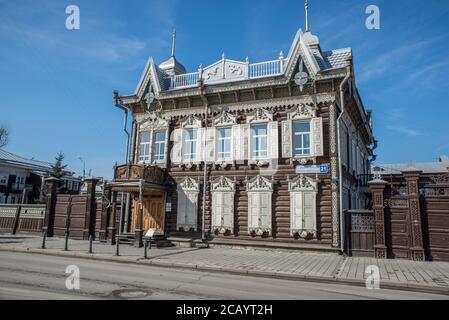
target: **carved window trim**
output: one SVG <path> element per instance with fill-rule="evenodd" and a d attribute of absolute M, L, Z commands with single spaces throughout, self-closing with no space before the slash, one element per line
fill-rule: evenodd
<path fill-rule="evenodd" d="M 177 222 L 176 227 L 178 231 L 181 227 L 184 231 L 188 231 L 192 229 L 197 232 L 198 216 L 198 208 L 199 182 L 194 179 L 190 177 L 186 177 L 177 185 Z M 182 212 L 182 198 L 185 201 L 189 201 L 194 200 L 193 204 L 193 208 L 194 212 Z M 193 223 L 187 223 L 187 215 L 191 214 L 193 219 Z"/>
<path fill-rule="evenodd" d="M 272 235 L 272 203 L 273 183 L 266 178 L 259 175 L 247 180 L 246 186 L 248 197 L 248 232 L 250 235 L 254 233 L 255 234 L 261 236 L 264 234 Z M 265 198 L 267 201 L 268 212 L 267 213 L 267 225 L 262 224 L 260 201 Z M 253 219 L 258 219 L 258 227 L 254 226 L 254 222 Z M 252 217 L 252 211 L 258 212 L 257 217 Z M 252 203 L 254 198 L 258 199 L 259 203 Z M 256 195 L 255 197 L 252 195 Z"/>
<path fill-rule="evenodd" d="M 324 155 L 324 144 L 323 137 L 324 131 L 322 117 L 317 117 L 317 107 L 304 104 L 300 104 L 287 111 L 287 120 L 283 121 L 281 126 L 282 130 L 282 158 L 289 158 L 302 164 L 305 164 L 310 161 L 316 164 L 317 160 L 317 157 Z M 310 154 L 300 155 L 295 155 L 294 136 L 295 138 L 294 123 L 303 121 L 308 121 L 310 125 Z"/>
<path fill-rule="evenodd" d="M 165 168 L 167 165 L 168 158 L 169 126 L 169 122 L 156 113 L 150 113 L 149 117 L 146 118 L 140 122 L 137 123 L 138 132 L 137 135 L 136 144 L 135 159 L 138 164 L 153 164 Z M 160 159 L 156 160 L 153 156 L 155 132 L 165 132 L 164 153 L 164 159 Z M 148 132 L 150 137 L 149 146 L 149 160 L 139 160 L 140 152 L 140 137 L 143 132 Z"/>
<path fill-rule="evenodd" d="M 303 175 L 300 175 L 289 181 L 290 203 L 290 233 L 293 237 L 297 235 L 302 238 L 306 238 L 310 236 L 317 238 L 317 202 L 316 204 L 318 189 L 318 182 L 311 178 Z M 313 216 L 310 222 L 312 226 L 304 227 L 304 214 L 303 207 L 306 195 L 310 195 L 312 198 L 312 212 Z M 297 210 L 301 210 L 299 215 L 302 220 L 299 225 L 295 224 L 296 218 L 298 214 Z M 301 204 L 295 203 L 299 196 Z"/>

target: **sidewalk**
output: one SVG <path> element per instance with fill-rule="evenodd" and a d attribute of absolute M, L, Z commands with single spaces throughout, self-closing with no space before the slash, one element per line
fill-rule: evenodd
<path fill-rule="evenodd" d="M 405 260 L 392 260 L 368 258 L 344 257 L 334 254 L 307 252 L 285 252 L 270 250 L 262 250 L 215 248 L 182 248 L 178 247 L 160 248 L 152 247 L 148 252 L 148 259 L 143 258 L 144 248 L 137 248 L 127 245 L 120 245 L 120 256 L 115 256 L 116 247 L 104 243 L 94 242 L 92 255 L 88 253 L 88 241 L 76 240 L 69 240 L 69 251 L 64 251 L 64 239 L 58 238 L 47 238 L 46 249 L 41 249 L 42 238 L 34 236 L 13 235 L 0 235 L 0 251 L 10 251 L 36 253 L 112 261 L 126 263 L 149 264 L 154 266 L 182 268 L 252 275 L 255 276 L 284 278 L 302 280 L 339 282 L 365 286 L 366 277 L 365 270 L 368 265 L 375 265 L 379 267 L 380 275 L 380 287 L 384 288 L 445 293 L 449 295 L 449 263 L 443 262 L 421 262 Z"/>

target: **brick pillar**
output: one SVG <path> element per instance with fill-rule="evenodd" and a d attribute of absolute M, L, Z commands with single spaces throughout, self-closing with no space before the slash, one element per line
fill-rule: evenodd
<path fill-rule="evenodd" d="M 385 223 L 384 200 L 384 190 L 388 182 L 380 179 L 376 179 L 368 182 L 368 184 L 372 191 L 373 203 L 375 226 L 375 246 L 374 244 L 375 256 L 377 258 L 387 258 L 387 251 L 385 231 Z"/>
<path fill-rule="evenodd" d="M 421 221 L 420 201 L 419 196 L 419 178 L 422 171 L 415 168 L 408 168 L 402 172 L 407 184 L 408 200 L 408 210 L 410 226 L 410 235 L 411 243 L 410 252 L 412 260 L 425 261 L 425 256 L 423 246 L 422 226 Z"/>
<path fill-rule="evenodd" d="M 112 206 L 108 221 L 107 234 L 108 242 L 112 245 L 114 245 L 116 241 L 115 236 L 116 238 L 116 208 L 117 192 L 113 190 L 111 199 L 112 205 Z"/>
<path fill-rule="evenodd" d="M 108 212 L 110 209 L 110 207 L 105 205 L 106 199 L 111 200 L 111 190 L 105 185 L 103 186 L 104 190 L 102 201 L 101 223 L 99 234 L 99 237 L 101 241 L 106 241 L 107 239 L 107 229 L 106 229 L 108 225 Z"/>
<path fill-rule="evenodd" d="M 61 180 L 55 177 L 52 177 L 45 179 L 45 181 L 47 187 L 46 208 L 45 214 L 42 231 L 47 233 L 47 237 L 53 237 L 54 231 L 55 207 L 56 207 L 57 189 L 59 184 Z"/>
<path fill-rule="evenodd" d="M 89 239 L 89 235 L 95 235 L 95 229 L 96 207 L 96 186 L 99 180 L 98 178 L 88 177 L 83 180 L 87 183 L 87 188 L 88 202 L 86 206 L 87 210 L 85 218 L 83 233 L 83 239 Z"/>

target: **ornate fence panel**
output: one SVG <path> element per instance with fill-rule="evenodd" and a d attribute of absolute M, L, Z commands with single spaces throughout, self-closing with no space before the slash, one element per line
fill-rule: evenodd
<path fill-rule="evenodd" d="M 12 233 L 16 226 L 16 232 L 19 233 L 25 232 L 28 233 L 41 233 L 43 225 L 45 214 L 45 205 L 13 204 L 4 204 L 0 206 L 0 232 L 7 233 Z"/>
<path fill-rule="evenodd" d="M 426 255 L 429 260 L 440 260 L 449 261 L 449 183 L 447 175 L 441 175 L 439 176 L 432 176 L 420 186 L 420 194 L 421 210 L 423 214 L 423 238 Z"/>
<path fill-rule="evenodd" d="M 385 217 L 387 252 L 388 257 L 393 258 L 411 259 L 410 250 L 411 243 L 410 238 L 410 225 L 408 209 L 407 189 L 403 186 L 392 186 L 386 188 L 384 196 L 384 203 Z"/>

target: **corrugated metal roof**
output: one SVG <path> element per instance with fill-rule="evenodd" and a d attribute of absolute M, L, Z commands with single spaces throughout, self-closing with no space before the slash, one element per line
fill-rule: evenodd
<path fill-rule="evenodd" d="M 0 149 L 0 163 L 5 163 L 12 164 L 40 171 L 46 171 L 51 170 L 51 164 L 47 162 L 35 160 L 33 159 L 26 159 L 22 157 L 9 152 L 2 149 Z"/>

